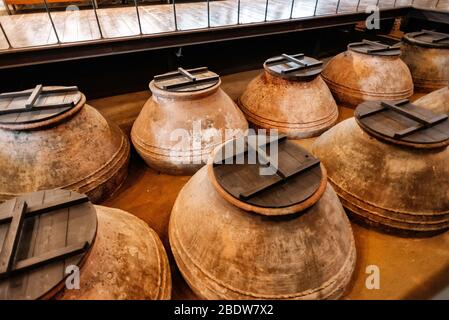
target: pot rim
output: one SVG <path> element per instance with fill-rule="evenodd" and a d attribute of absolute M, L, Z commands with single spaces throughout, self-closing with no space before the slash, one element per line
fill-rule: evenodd
<path fill-rule="evenodd" d="M 174 92 L 165 90 L 158 88 L 155 84 L 155 80 L 152 80 L 149 84 L 149 88 L 152 93 L 153 100 L 155 97 L 160 98 L 168 98 L 176 100 L 190 100 L 199 99 L 211 95 L 219 90 L 221 85 L 221 78 L 219 78 L 216 84 L 208 88 L 200 90 L 187 92 Z"/>
<path fill-rule="evenodd" d="M 27 131 L 43 129 L 59 124 L 65 120 L 70 118 L 79 112 L 83 108 L 86 103 L 86 98 L 84 94 L 80 92 L 81 97 L 78 103 L 74 107 L 59 115 L 45 120 L 30 123 L 20 124 L 0 124 L 0 129 L 11 131 Z"/>
<path fill-rule="evenodd" d="M 206 165 L 207 167 L 207 172 L 209 180 L 217 192 L 224 200 L 237 207 L 245 211 L 252 212 L 266 216 L 279 216 L 295 214 L 304 211 L 318 202 L 325 192 L 327 185 L 327 172 L 321 161 L 320 166 L 322 175 L 319 187 L 311 196 L 302 202 L 290 206 L 279 208 L 269 208 L 252 205 L 241 201 L 237 199 L 224 189 L 217 180 L 213 168 L 213 164 L 215 156 L 228 141 L 213 149 L 215 150 L 210 154 L 209 159 Z"/>

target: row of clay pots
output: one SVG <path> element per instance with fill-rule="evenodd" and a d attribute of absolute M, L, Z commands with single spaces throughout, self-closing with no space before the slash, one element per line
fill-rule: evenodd
<path fill-rule="evenodd" d="M 179 268 L 194 291 L 202 298 L 335 298 L 341 296 L 351 277 L 355 262 L 355 248 L 350 226 L 333 188 L 325 183 L 321 193 L 311 207 L 289 213 L 286 220 L 268 219 L 224 196 L 214 183 L 210 164 L 197 173 L 180 193 L 173 210 L 170 226 L 170 242 Z M 86 104 L 83 96 L 72 110 L 50 120 L 27 124 L 2 124 L 1 134 L 6 146 L 2 151 L 4 178 L 1 196 L 5 199 L 31 191 L 57 187 L 62 187 L 86 193 L 95 201 L 99 201 L 119 187 L 126 176 L 130 145 L 119 129 L 105 120 L 97 111 Z M 161 90 L 152 85 L 153 97 L 147 102 L 133 129 L 132 138 L 137 150 L 147 162 L 156 169 L 177 174 L 197 171 L 204 163 L 190 165 L 192 158 L 199 157 L 203 162 L 210 152 L 222 142 L 192 132 L 193 122 L 202 120 L 201 132 L 222 132 L 226 129 L 237 129 L 237 135 L 227 138 L 242 137 L 247 127 L 244 117 L 232 101 L 219 87 L 219 82 L 212 87 L 192 93 L 172 93 Z M 100 231 L 92 252 L 91 263 L 86 264 L 84 278 L 86 291 L 61 293 L 60 298 L 169 298 L 169 276 L 165 253 L 153 231 L 140 229 L 138 219 L 97 206 Z M 359 200 L 368 198 L 373 189 L 369 177 L 355 176 L 350 181 L 360 179 L 361 183 L 352 185 L 356 191 L 350 191 L 344 181 L 340 182 L 341 168 L 352 161 L 358 165 L 373 165 L 368 161 L 356 157 L 367 155 L 364 148 L 371 148 L 375 154 L 392 154 L 400 159 L 391 158 L 394 163 L 402 163 L 399 167 L 388 165 L 395 172 L 404 165 L 402 160 L 409 162 L 411 167 L 419 167 L 419 163 L 432 163 L 432 167 L 438 169 L 435 179 L 441 178 L 440 185 L 446 185 L 447 167 L 442 159 L 448 159 L 447 148 L 427 153 L 404 151 L 377 141 L 361 131 L 353 120 L 348 120 L 322 136 L 317 142 L 314 151 L 323 161 L 329 171 L 330 180 L 345 205 L 362 216 L 371 210 L 364 208 L 358 212 L 342 194 L 346 193 Z M 325 84 L 319 76 L 303 83 L 295 83 L 274 77 L 267 71 L 251 83 L 240 101 L 245 113 L 256 126 L 274 128 L 278 126 L 256 121 L 245 101 L 256 102 L 257 108 L 270 114 L 274 111 L 263 104 L 269 96 L 280 101 L 286 95 L 285 114 L 295 109 L 290 102 L 305 96 L 300 93 L 307 93 L 304 104 L 314 98 L 319 104 L 304 112 L 303 117 L 319 115 L 327 127 L 336 121 L 336 106 Z M 387 212 L 418 216 L 423 207 L 408 208 L 409 199 L 405 199 L 398 207 L 388 201 L 394 198 L 401 185 L 407 190 L 421 190 L 415 185 L 416 178 L 430 173 L 424 170 L 403 175 L 411 178 L 402 184 L 396 180 L 388 183 L 392 190 L 379 206 Z M 149 248 L 149 243 L 158 244 L 143 254 L 152 261 L 136 261 L 126 267 L 120 264 L 134 259 L 115 245 L 114 235 L 124 220 L 134 230 L 128 233 L 130 246 Z M 188 146 L 200 146 L 185 153 L 173 148 L 173 141 L 166 140 L 171 131 L 184 127 L 189 134 Z M 146 279 L 131 279 L 118 291 L 111 289 L 121 277 L 120 272 L 142 274 L 141 267 L 151 265 L 156 269 Z M 443 212 L 438 211 L 443 220 L 432 223 L 430 229 L 421 220 L 405 222 L 418 231 L 430 231 L 448 227 Z M 426 100 L 447 101 L 447 87 L 418 102 L 439 110 L 441 103 L 430 103 Z M 385 164 L 378 168 L 346 167 L 350 175 L 365 172 L 377 173 L 384 168 Z M 97 265 L 119 269 L 118 278 L 104 279 L 105 270 L 99 269 Z M 320 261 L 322 268 L 313 269 L 313 276 L 304 277 L 309 261 Z M 293 137 L 303 137 L 303 129 L 290 125 L 286 131 Z M 243 254 L 246 248 L 261 249 L 266 255 Z M 447 206 L 444 190 L 440 200 L 436 200 L 443 211 Z M 115 251 L 116 266 L 103 253 Z M 198 230 L 205 216 L 210 222 L 206 229 Z M 265 91 L 264 100 L 250 94 Z M 428 194 L 422 191 L 422 204 L 427 204 Z M 323 128 L 312 128 L 312 135 L 322 132 Z M 312 234 L 320 234 L 320 241 L 314 242 Z M 16 185 L 10 185 L 11 177 L 18 177 Z M 323 224 L 333 227 L 323 231 L 319 226 Z M 375 223 L 381 223 L 390 218 L 384 216 Z M 355 54 L 351 59 L 365 60 Z M 275 254 L 285 249 L 289 254 Z M 313 242 L 314 250 L 306 250 Z M 399 175 L 386 173 L 394 179 Z M 340 142 L 347 147 L 339 149 Z M 366 194 L 353 194 L 358 190 Z M 290 233 L 288 240 L 282 237 Z M 57 175 L 48 174 L 57 170 Z M 335 242 L 335 236 L 342 238 Z M 402 65 L 394 60 L 394 65 Z M 138 241 L 148 241 L 138 245 Z M 291 122 L 300 122 L 299 118 Z"/>
<path fill-rule="evenodd" d="M 449 199 L 447 195 L 449 188 L 449 137 L 442 143 L 422 147 L 392 143 L 375 137 L 361 128 L 354 117 L 337 125 L 319 137 L 313 145 L 313 153 L 320 158 L 325 181 L 329 178 L 310 199 L 314 199 L 298 206 L 278 208 L 267 208 L 251 205 L 229 193 L 220 182 L 213 162 L 208 164 L 194 175 L 180 192 L 172 210 L 169 228 L 170 245 L 178 267 L 184 278 L 197 296 L 208 299 L 329 299 L 341 297 L 350 281 L 355 265 L 355 247 L 351 227 L 342 206 L 357 219 L 385 230 L 410 236 L 427 235 L 447 230 L 449 226 Z M 416 104 L 434 112 L 444 111 L 449 114 L 448 100 L 449 92 L 447 87 L 419 99 Z M 226 169 L 227 175 L 232 173 L 232 169 Z M 432 183 L 423 183 L 427 178 Z"/>
<path fill-rule="evenodd" d="M 2 143 L 0 171 L 0 201 L 23 193 L 58 187 L 71 189 L 88 194 L 92 201 L 98 202 L 114 192 L 125 179 L 129 157 L 129 143 L 118 127 L 108 122 L 94 109 L 87 104 L 83 94 L 73 109 L 50 118 L 22 123 L 0 121 L 0 139 Z M 267 61 L 264 72 L 251 82 L 239 100 L 239 104 L 247 119 L 257 128 L 276 129 L 292 138 L 304 138 L 318 135 L 334 125 L 338 116 L 338 109 L 332 94 L 340 102 L 354 106 L 365 100 L 399 100 L 410 97 L 413 92 L 413 82 L 409 69 L 394 50 L 387 54 L 360 53 L 352 43 L 347 51 L 334 57 L 326 66 L 321 77 L 319 70 L 302 78 L 297 73 L 285 78 L 281 72 L 274 72 Z M 220 87 L 221 79 L 211 85 L 194 91 L 174 92 L 158 88 L 153 80 L 149 86 L 154 95 L 147 101 L 133 127 L 131 137 L 137 151 L 147 163 L 156 170 L 172 174 L 192 174 L 202 166 L 213 149 L 224 141 L 245 135 L 248 125 L 242 113 Z M 411 68 L 416 82 L 421 66 L 430 68 L 424 73 L 443 80 L 428 88 L 447 84 L 448 50 L 444 42 L 437 49 L 421 46 L 420 34 L 404 39 L 404 57 Z"/>
<path fill-rule="evenodd" d="M 254 128 L 275 129 L 293 139 L 306 138 L 316 136 L 327 130 L 336 123 L 338 116 L 338 108 L 334 98 L 345 106 L 355 107 L 363 101 L 395 101 L 409 98 L 413 95 L 414 87 L 413 80 L 421 88 L 426 87 L 419 82 L 418 78 L 432 76 L 442 80 L 435 81 L 430 78 L 428 88 L 435 88 L 447 85 L 449 78 L 447 69 L 449 56 L 447 48 L 424 48 L 412 42 L 405 41 L 402 47 L 404 58 L 407 64 L 401 59 L 401 47 L 391 47 L 374 42 L 350 43 L 347 51 L 338 55 L 329 61 L 320 76 L 321 68 L 315 67 L 309 72 L 302 69 L 292 72 L 286 69 L 294 67 L 297 62 L 307 65 L 313 58 L 290 56 L 285 55 L 267 60 L 264 65 L 264 72 L 251 81 L 238 101 L 238 105 Z M 214 85 L 204 89 L 179 92 L 172 92 L 157 87 L 153 80 L 150 85 L 153 96 L 149 99 L 135 123 L 131 136 L 136 149 L 148 165 L 159 171 L 171 174 L 192 174 L 202 166 L 213 148 L 228 139 L 214 139 L 219 131 L 223 136 L 226 129 L 232 129 L 238 131 L 236 135 L 226 137 L 229 139 L 244 135 L 247 125 L 240 112 L 228 96 L 219 88 L 220 80 Z M 188 132 L 182 146 L 172 133 L 180 128 Z M 200 134 L 194 132 L 195 123 L 199 123 Z M 273 68 L 273 61 L 280 60 L 280 66 Z M 429 68 L 424 72 L 420 72 L 421 68 Z"/>

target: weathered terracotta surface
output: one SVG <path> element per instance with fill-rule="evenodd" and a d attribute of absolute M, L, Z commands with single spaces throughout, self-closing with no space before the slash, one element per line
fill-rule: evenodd
<path fill-rule="evenodd" d="M 167 255 L 157 234 L 144 222 L 136 217 L 121 210 L 104 207 L 96 206 L 98 218 L 98 229 L 96 239 L 89 255 L 80 272 L 80 290 L 69 290 L 65 289 L 56 296 L 57 299 L 70 300 L 97 300 L 110 299 L 114 300 L 135 299 L 170 299 L 171 293 L 171 278 Z"/>
<path fill-rule="evenodd" d="M 412 75 L 414 84 L 416 91 L 425 92 L 430 92 L 444 87 L 449 85 L 449 49 L 439 48 L 432 48 L 424 47 L 404 42 L 402 43 L 402 60 L 406 63 L 410 70 Z"/>
<path fill-rule="evenodd" d="M 317 139 L 313 146 L 313 152 L 327 167 L 329 180 L 342 200 L 343 205 L 360 218 L 366 222 L 381 226 L 386 229 L 409 232 L 434 232 L 449 228 L 449 149 L 445 147 L 433 149 L 417 149 L 383 142 L 369 135 L 360 128 L 353 117 L 340 123 Z"/>
<path fill-rule="evenodd" d="M 377 56 L 360 53 L 349 50 L 341 53 L 329 61 L 322 73 L 322 76 L 333 94 L 335 99 L 346 105 L 354 107 L 363 101 L 380 100 L 399 100 L 409 98 L 413 93 L 413 83 L 410 71 L 405 63 L 397 56 Z"/>
<path fill-rule="evenodd" d="M 149 85 L 153 95 L 144 106 L 133 126 L 131 133 L 132 141 L 137 151 L 149 166 L 159 171 L 171 174 L 192 174 L 204 165 L 211 151 L 225 140 L 244 135 L 247 131 L 248 125 L 243 115 L 233 102 L 220 87 L 221 81 L 212 87 L 204 90 L 183 93 L 165 91 L 156 87 L 153 80 Z M 225 129 L 234 129 L 234 135 L 226 136 Z"/>
<path fill-rule="evenodd" d="M 25 193 L 41 190 L 57 188 L 64 188 L 87 194 L 92 202 L 98 202 L 112 194 L 122 183 L 126 177 L 129 158 L 129 143 L 127 139 L 116 125 L 107 122 L 99 112 L 85 103 L 85 98 L 83 95 L 81 101 L 69 112 L 59 117 L 48 121 L 22 125 L 3 125 L 0 129 L 0 136 L 1 146 L 0 153 L 0 201 Z"/>
<path fill-rule="evenodd" d="M 315 136 L 326 130 L 336 122 L 338 115 L 338 108 L 329 89 L 320 76 L 317 77 L 310 81 L 293 81 L 274 76 L 265 71 L 249 83 L 245 91 L 239 100 L 239 105 L 249 122 L 253 123 L 257 127 L 269 129 L 276 129 L 292 138 L 305 138 Z"/>
<path fill-rule="evenodd" d="M 438 114 L 449 114 L 449 86 L 441 89 L 437 90 L 426 95 L 415 101 L 414 104 L 430 110 Z"/>
<path fill-rule="evenodd" d="M 199 297 L 206 299 L 329 299 L 341 297 L 350 280 L 355 264 L 355 246 L 350 224 L 332 187 L 328 185 L 323 195 L 316 204 L 300 213 L 285 216 L 269 217 L 243 210 L 227 201 L 216 191 L 209 178 L 206 166 L 194 175 L 181 191 L 172 210 L 169 228 L 170 244 L 179 269 L 189 285 Z"/>

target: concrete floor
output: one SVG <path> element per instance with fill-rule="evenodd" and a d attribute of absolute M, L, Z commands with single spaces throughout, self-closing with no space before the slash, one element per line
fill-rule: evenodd
<path fill-rule="evenodd" d="M 358 256 L 355 274 L 345 299 L 428 299 L 433 297 L 449 285 L 449 232 L 428 238 L 403 238 L 385 234 L 352 223 Z M 147 167 L 139 157 L 133 152 L 128 178 L 120 190 L 103 205 L 120 208 L 134 214 L 148 223 L 160 236 L 170 256 L 173 278 L 173 299 L 197 299 L 183 280 L 174 262 L 170 251 L 167 231 L 171 208 L 179 191 L 188 180 L 189 176 L 171 176 L 159 173 Z M 87 102 L 100 110 L 106 118 L 119 124 L 124 131 L 128 133 L 143 104 L 150 96 L 150 92 L 147 91 L 89 101 Z M 234 100 L 242 93 L 246 85 L 261 70 L 256 70 L 223 77 L 222 87 Z M 366 268 L 372 264 L 380 268 L 380 290 L 368 290 L 365 285 L 367 277 Z M 351 117 L 354 111 L 341 105 L 339 121 Z M 314 139 L 297 141 L 307 149 Z M 445 293 L 435 296 L 440 298 L 449 298 Z"/>

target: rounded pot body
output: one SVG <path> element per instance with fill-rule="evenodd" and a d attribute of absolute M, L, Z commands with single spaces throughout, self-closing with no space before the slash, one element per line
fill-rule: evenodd
<path fill-rule="evenodd" d="M 240 99 L 239 104 L 247 119 L 257 127 L 268 129 L 275 129 L 291 138 L 295 139 L 312 137 L 318 135 L 333 125 L 334 125 L 338 117 L 338 108 L 329 89 L 320 76 L 315 77 L 312 81 L 295 81 L 283 79 L 272 75 L 266 71 L 250 82 Z"/>
<path fill-rule="evenodd" d="M 83 105 L 76 113 L 60 122 L 44 127 L 38 127 L 31 130 L 24 130 L 0 129 L 0 139 L 2 147 L 0 151 L 0 201 L 26 193 L 46 189 L 63 188 L 87 194 L 92 202 L 98 202 L 107 197 L 117 189 L 126 178 L 129 159 L 129 143 L 127 139 L 117 126 L 107 122 L 97 110 L 88 105 Z"/>
<path fill-rule="evenodd" d="M 97 235 L 90 253 L 80 270 L 80 286 L 78 290 L 63 289 L 54 297 L 63 300 L 142 300 L 171 299 L 171 278 L 167 255 L 158 236 L 146 223 L 134 216 L 124 211 L 100 206 L 96 206 L 98 221 Z"/>
<path fill-rule="evenodd" d="M 445 48 L 434 48 L 424 47 L 404 42 L 403 41 L 402 50 L 402 58 L 409 68 L 411 72 L 416 91 L 429 92 L 442 88 L 449 85 L 449 49 Z"/>
<path fill-rule="evenodd" d="M 341 297 L 351 277 L 355 263 L 355 247 L 351 227 L 337 196 L 329 185 L 321 198 L 315 205 L 300 213 L 286 216 L 269 217 L 242 210 L 223 199 L 211 183 L 205 167 L 196 173 L 180 192 L 173 208 L 169 228 L 170 244 L 179 269 L 190 286 L 199 297 L 206 299 L 329 299 Z"/>
<path fill-rule="evenodd" d="M 171 174 L 192 174 L 204 165 L 211 151 L 218 145 L 227 140 L 244 135 L 248 129 L 248 125 L 242 113 L 230 98 L 220 87 L 220 82 L 211 88 L 195 92 L 179 93 L 165 91 L 157 88 L 152 80 L 149 86 L 154 95 L 147 101 L 133 126 L 131 134 L 132 141 L 137 151 L 149 166 L 159 171 Z"/>
<path fill-rule="evenodd" d="M 426 95 L 415 101 L 414 104 L 430 110 L 438 114 L 445 114 L 449 115 L 449 87 L 444 87 L 444 88 L 437 90 Z"/>
<path fill-rule="evenodd" d="M 348 51 L 339 54 L 329 61 L 322 73 L 323 78 L 329 87 L 336 100 L 348 106 L 354 107 L 364 101 L 381 100 L 399 100 L 408 98 L 413 95 L 413 83 L 410 71 L 405 63 L 397 56 L 378 56 Z"/>
<path fill-rule="evenodd" d="M 313 152 L 324 164 L 328 171 L 328 177 L 341 199 L 344 206 L 365 222 L 379 226 L 388 230 L 410 233 L 430 233 L 447 229 L 449 225 L 449 150 L 445 147 L 433 149 L 416 149 L 383 142 L 369 135 L 359 127 L 353 117 L 340 123 L 317 139 L 313 146 Z"/>

